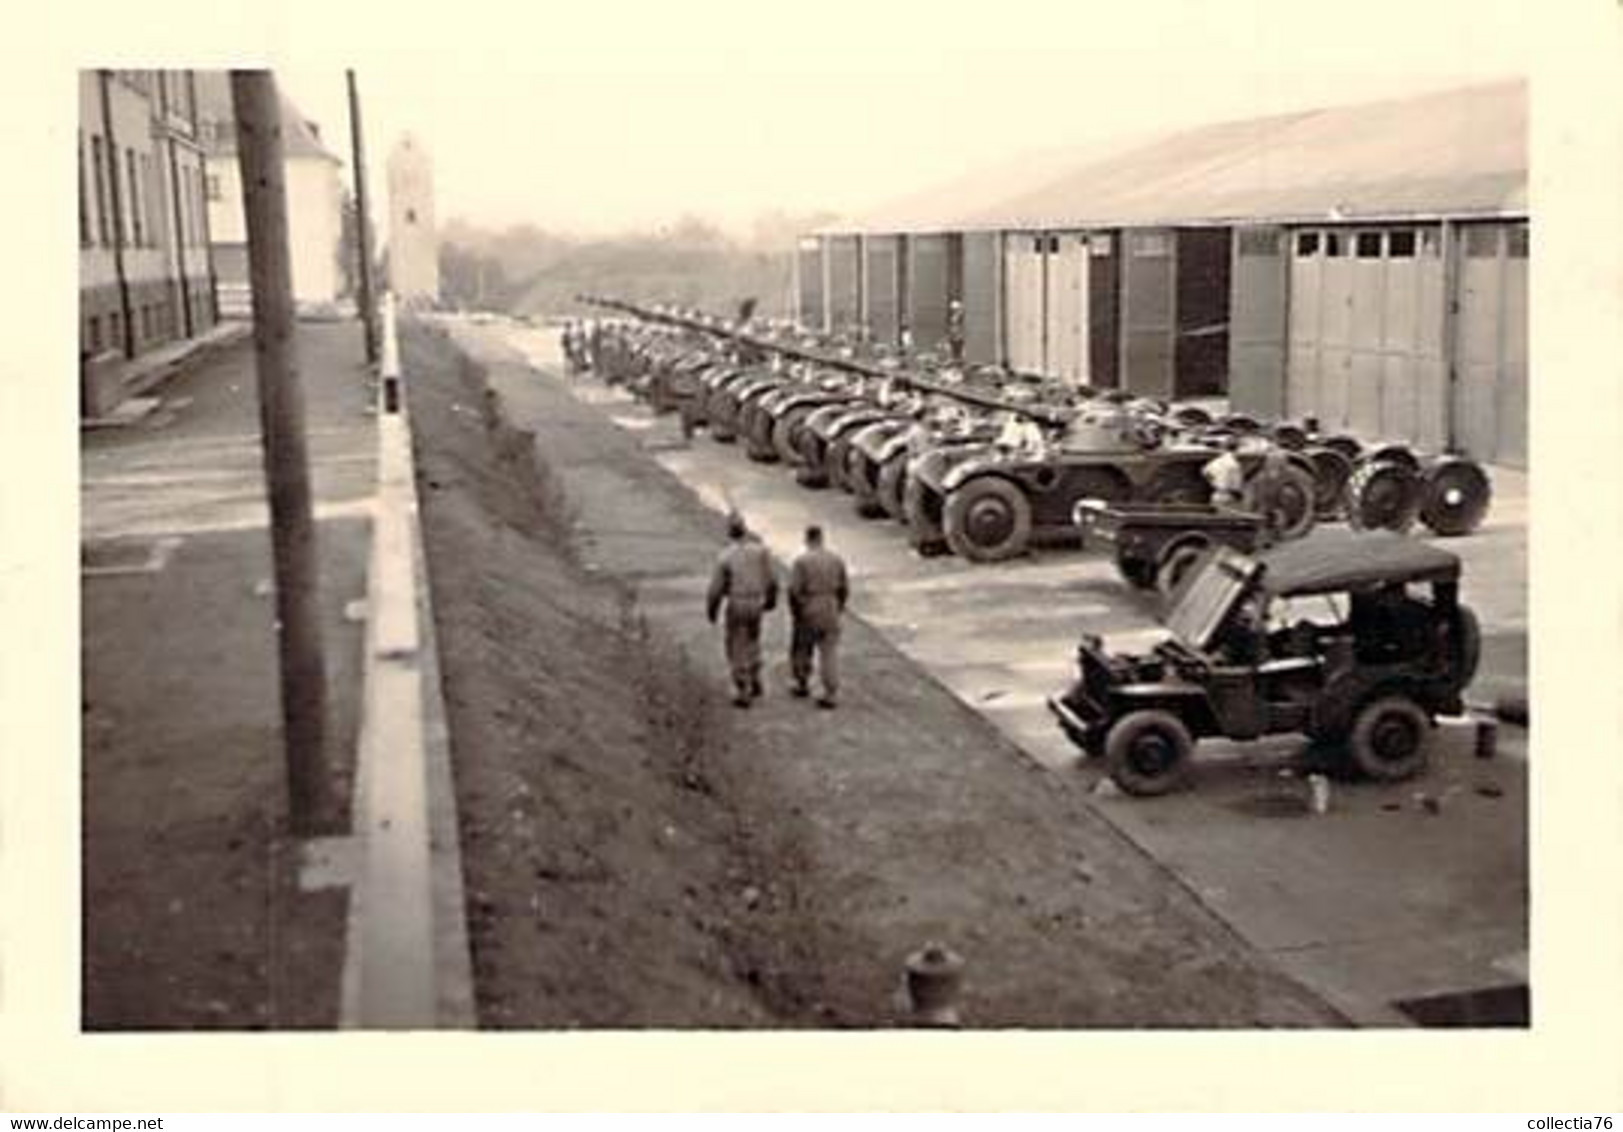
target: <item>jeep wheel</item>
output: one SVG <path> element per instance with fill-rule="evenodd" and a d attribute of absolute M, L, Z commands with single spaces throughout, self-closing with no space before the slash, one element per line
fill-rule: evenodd
<path fill-rule="evenodd" d="M 1030 503 L 1023 491 L 1009 481 L 997 477 L 983 476 L 964 483 L 949 494 L 944 509 L 945 537 L 953 552 L 968 560 L 980 562 L 1000 561 L 1022 554 L 1029 544 L 1032 522 Z"/>
<path fill-rule="evenodd" d="M 1450 682 L 1456 690 L 1462 693 L 1474 677 L 1479 666 L 1481 647 L 1481 633 L 1478 620 L 1473 611 L 1464 605 L 1457 605 L 1448 627 L 1448 655 Z"/>
<path fill-rule="evenodd" d="M 1106 766 L 1111 777 L 1122 790 L 1135 796 L 1155 796 L 1165 794 L 1182 782 L 1194 744 L 1189 731 L 1177 717 L 1163 710 L 1148 709 L 1133 712 L 1117 721 L 1108 734 L 1105 745 Z"/>
<path fill-rule="evenodd" d="M 1444 457 L 1424 474 L 1419 512 L 1422 522 L 1436 534 L 1444 536 L 1458 536 L 1468 534 L 1477 529 L 1486 515 L 1491 498 L 1491 486 L 1487 475 L 1477 463 L 1463 457 Z"/>
<path fill-rule="evenodd" d="M 1426 742 L 1430 721 L 1425 712 L 1408 696 L 1394 694 L 1375 699 L 1361 709 L 1355 719 L 1349 738 L 1349 753 L 1356 768 L 1368 777 L 1379 781 L 1394 782 L 1411 778 L 1422 770 L 1426 762 Z"/>

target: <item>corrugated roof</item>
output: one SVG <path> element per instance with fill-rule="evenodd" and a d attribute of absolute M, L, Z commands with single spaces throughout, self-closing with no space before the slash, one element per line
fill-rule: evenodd
<path fill-rule="evenodd" d="M 228 71 L 196 71 L 196 80 L 200 116 L 222 127 L 209 131 L 208 151 L 212 155 L 224 156 L 235 152 L 234 116 Z M 279 91 L 285 156 L 289 158 L 309 157 L 320 158 L 339 164 L 343 162 L 325 146 L 320 137 L 318 127 L 304 115 L 284 91 Z"/>
<path fill-rule="evenodd" d="M 928 220 L 932 228 L 952 230 L 1113 227 L 1257 220 L 1301 221 L 1445 215 L 1525 215 L 1527 208 L 1527 112 L 1525 83 L 1517 80 L 1400 99 L 1217 124 L 1180 132 L 1078 167 L 997 200 L 963 198 L 957 209 L 938 207 Z M 890 226 L 862 224 L 867 231 L 916 229 L 898 214 Z"/>

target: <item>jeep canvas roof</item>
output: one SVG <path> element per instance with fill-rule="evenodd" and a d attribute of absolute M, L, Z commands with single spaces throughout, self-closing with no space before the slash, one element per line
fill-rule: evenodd
<path fill-rule="evenodd" d="M 1460 561 L 1456 555 L 1419 540 L 1385 531 L 1320 530 L 1303 539 L 1281 544 L 1255 556 L 1264 569 L 1262 583 L 1267 590 L 1280 597 L 1369 589 L 1392 583 L 1454 581 L 1460 576 Z"/>

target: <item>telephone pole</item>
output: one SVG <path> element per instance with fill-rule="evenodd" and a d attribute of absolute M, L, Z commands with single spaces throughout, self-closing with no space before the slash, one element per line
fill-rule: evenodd
<path fill-rule="evenodd" d="M 295 342 L 283 140 L 277 87 L 270 70 L 232 71 L 231 83 L 247 232 L 263 454 L 270 513 L 290 827 L 295 834 L 314 834 L 330 816 L 325 744 L 326 686 L 319 611 L 318 569 L 302 397 Z"/>
<path fill-rule="evenodd" d="M 346 72 L 347 81 L 357 215 L 359 268 L 359 302 L 365 337 L 366 358 L 369 364 L 377 365 L 380 357 L 376 313 L 373 296 L 371 233 L 367 191 L 362 122 L 355 72 L 349 68 Z"/>

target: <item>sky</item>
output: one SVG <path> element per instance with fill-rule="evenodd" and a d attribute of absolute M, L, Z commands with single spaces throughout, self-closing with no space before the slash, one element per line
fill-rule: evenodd
<path fill-rule="evenodd" d="M 1287 0 L 1136 0 L 1132 3 L 1040 3 L 1021 0 L 961 5 L 832 0 L 790 8 L 731 0 L 691 0 L 687 3 L 482 6 L 458 20 L 450 7 L 406 7 L 377 45 L 304 30 L 315 25 L 298 14 L 267 16 L 271 59 L 288 91 L 348 160 L 344 65 L 355 66 L 362 90 L 371 181 L 381 204 L 385 150 L 406 129 L 415 132 L 435 159 L 439 215 L 493 227 L 524 223 L 580 235 L 653 228 L 692 214 L 745 234 L 755 216 L 771 211 L 854 214 L 1023 153 L 1150 133 L 1174 127 L 1453 86 L 1526 73 L 1530 7 L 1522 0 L 1364 0 L 1358 4 Z"/>
<path fill-rule="evenodd" d="M 1022 153 L 1212 121 L 1447 87 L 1527 72 L 1529 6 L 1521 0 L 1366 0 L 1357 4 L 1262 0 L 1136 0 L 1132 3 L 980 3 L 960 6 L 830 0 L 791 9 L 714 0 L 708 3 L 531 5 L 458 23 L 406 17 L 392 30 L 381 54 L 305 39 L 290 26 L 275 64 L 293 97 L 348 159 L 343 64 L 355 65 L 362 92 L 371 183 L 381 188 L 385 149 L 406 129 L 416 133 L 435 159 L 439 216 L 495 227 L 522 223 L 582 234 L 653 228 L 691 213 L 743 233 L 760 213 L 829 211 L 850 215 Z"/>

